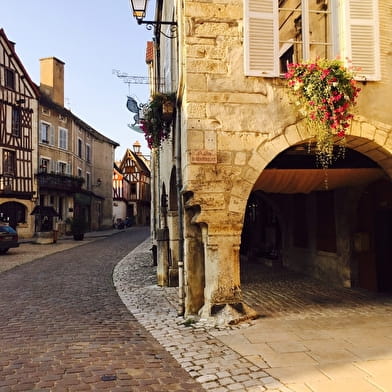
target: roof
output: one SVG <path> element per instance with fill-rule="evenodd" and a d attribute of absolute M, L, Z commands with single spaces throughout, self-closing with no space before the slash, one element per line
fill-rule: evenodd
<path fill-rule="evenodd" d="M 54 110 L 61 115 L 70 117 L 77 125 L 83 129 L 88 132 L 97 139 L 108 143 L 114 145 L 112 146 L 118 147 L 120 144 L 110 139 L 97 131 L 78 117 L 69 110 L 54 102 L 50 97 L 43 93 L 42 92 L 39 101 L 39 103 L 44 106 Z"/>
<path fill-rule="evenodd" d="M 7 36 L 3 28 L 0 28 L 0 38 L 4 39 L 5 44 L 8 48 L 12 54 L 12 58 L 14 59 L 18 66 L 21 70 L 28 84 L 30 85 L 34 92 L 37 98 L 41 95 L 39 89 L 35 83 L 33 82 L 18 56 L 15 50 L 15 46 L 14 42 L 10 41 Z"/>
<path fill-rule="evenodd" d="M 40 206 L 41 205 L 34 207 L 34 208 L 30 215 L 37 215 L 46 216 L 50 217 L 59 216 L 59 215 L 55 209 L 51 206 Z"/>
<path fill-rule="evenodd" d="M 146 50 L 146 62 L 147 64 L 152 62 L 153 60 L 154 49 L 154 45 L 153 41 L 147 41 Z"/>
<path fill-rule="evenodd" d="M 123 165 L 127 159 L 133 159 L 136 163 L 141 172 L 146 172 L 149 176 L 151 172 L 150 169 L 145 162 L 144 159 L 133 151 L 128 148 L 127 149 L 121 162 L 120 167 L 121 168 L 123 168 Z"/>

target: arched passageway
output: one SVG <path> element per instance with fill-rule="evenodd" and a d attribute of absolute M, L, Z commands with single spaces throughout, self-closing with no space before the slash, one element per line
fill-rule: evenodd
<path fill-rule="evenodd" d="M 314 155 L 306 143 L 288 148 L 269 163 L 256 182 L 247 204 L 241 241 L 241 281 L 252 275 L 251 271 L 255 263 L 267 266 L 277 266 L 319 279 L 328 284 L 344 287 L 359 287 L 375 291 L 392 291 L 392 247 L 388 239 L 392 233 L 392 187 L 386 174 L 377 163 L 351 148 L 346 149 L 345 158 L 336 160 L 328 171 L 317 168 Z"/>
<path fill-rule="evenodd" d="M 26 215 L 26 208 L 23 204 L 16 202 L 6 202 L 0 205 L 0 219 L 6 220 L 9 224 L 9 225 L 15 229 L 17 228 L 18 223 L 25 223 L 27 218 Z"/>

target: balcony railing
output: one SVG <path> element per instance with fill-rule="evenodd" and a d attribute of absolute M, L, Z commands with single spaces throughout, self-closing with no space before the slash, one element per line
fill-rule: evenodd
<path fill-rule="evenodd" d="M 66 175 L 67 174 L 51 173 L 41 172 L 36 174 L 37 178 L 39 187 L 48 189 L 65 191 L 74 192 L 80 191 L 81 188 L 84 182 L 84 178 L 76 176 Z"/>

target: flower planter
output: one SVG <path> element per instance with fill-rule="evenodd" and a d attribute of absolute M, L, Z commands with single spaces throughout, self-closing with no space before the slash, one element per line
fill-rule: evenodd
<path fill-rule="evenodd" d="M 299 108 L 300 113 L 305 117 L 316 142 L 316 155 L 322 167 L 326 168 L 333 162 L 335 141 L 338 140 L 338 145 L 344 149 L 346 129 L 348 128 L 353 117 L 351 110 L 355 104 L 360 88 L 356 87 L 356 83 L 353 72 L 344 67 L 339 60 L 318 59 L 312 62 L 288 64 L 288 72 L 284 75 L 288 81 L 288 85 L 294 97 L 294 101 Z"/>
<path fill-rule="evenodd" d="M 159 148 L 164 140 L 165 140 L 169 137 L 175 113 L 175 104 L 176 98 L 175 93 L 165 94 L 159 93 L 154 95 L 144 111 L 144 117 L 141 121 L 141 127 L 144 133 L 149 148 Z"/>

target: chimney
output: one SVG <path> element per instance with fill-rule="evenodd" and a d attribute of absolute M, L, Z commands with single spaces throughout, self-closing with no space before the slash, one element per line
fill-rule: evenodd
<path fill-rule="evenodd" d="M 40 59 L 40 89 L 43 93 L 51 98 L 54 102 L 63 107 L 64 107 L 64 62 L 54 57 L 49 57 Z"/>

